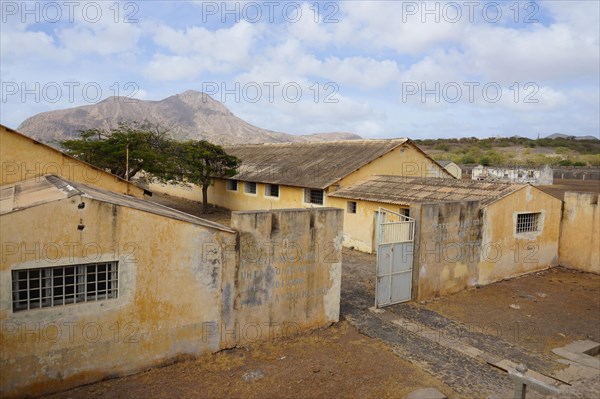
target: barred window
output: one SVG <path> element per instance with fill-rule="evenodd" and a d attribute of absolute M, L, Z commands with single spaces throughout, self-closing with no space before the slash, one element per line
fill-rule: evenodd
<path fill-rule="evenodd" d="M 12 303 L 14 312 L 32 309 L 60 306 L 68 304 L 90 302 L 118 298 L 118 262 L 105 262 L 80 265 L 63 266 L 17 270 L 12 270 Z"/>
<path fill-rule="evenodd" d="M 312 204 L 323 205 L 324 201 L 323 203 L 324 194 L 323 190 L 315 189 L 305 189 L 304 198 L 304 202 Z"/>
<path fill-rule="evenodd" d="M 265 184 L 265 196 L 274 197 L 279 197 L 279 185 L 271 184 Z"/>
<path fill-rule="evenodd" d="M 541 213 L 523 213 L 523 214 L 517 214 L 516 233 L 520 233 L 531 232 L 539 231 L 539 220 Z"/>
<path fill-rule="evenodd" d="M 350 213 L 355 214 L 356 212 L 357 207 L 357 203 L 354 201 L 348 201 L 347 204 L 347 213 Z"/>
<path fill-rule="evenodd" d="M 245 193 L 252 194 L 256 194 L 257 192 L 257 186 L 255 182 L 245 182 L 244 185 L 244 189 Z"/>
<path fill-rule="evenodd" d="M 226 187 L 227 190 L 230 191 L 237 191 L 238 189 L 237 180 L 227 180 Z"/>

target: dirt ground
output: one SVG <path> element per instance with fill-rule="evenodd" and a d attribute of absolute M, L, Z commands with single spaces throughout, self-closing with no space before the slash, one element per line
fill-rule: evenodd
<path fill-rule="evenodd" d="M 423 306 L 449 318 L 472 326 L 474 330 L 499 337 L 512 344 L 518 345 L 535 352 L 549 353 L 554 348 L 562 346 L 579 339 L 590 339 L 600 343 L 600 276 L 566 269 L 559 267 L 513 279 L 458 293 Z"/>
<path fill-rule="evenodd" d="M 600 193 L 600 180 L 586 180 L 564 179 L 554 179 L 554 185 L 536 186 L 540 189 L 549 194 L 554 196 L 559 199 L 564 200 L 564 193 L 568 191 Z"/>
<path fill-rule="evenodd" d="M 453 395 L 452 390 L 415 366 L 393 354 L 383 343 L 360 334 L 348 323 L 343 321 L 328 329 L 320 332 L 229 350 L 178 363 L 122 378 L 103 381 L 45 397 L 55 399 L 102 397 L 125 398 L 207 398 L 211 397 L 242 398 L 347 398 L 351 397 L 372 398 L 401 398 L 418 388 L 435 387 L 448 395 Z M 254 380 L 244 381 L 250 375 L 256 376 Z"/>
<path fill-rule="evenodd" d="M 152 197 L 145 197 L 149 200 L 178 210 L 195 216 L 228 226 L 230 225 L 231 217 L 231 211 L 221 208 L 210 206 L 207 213 L 203 213 L 202 208 L 202 204 L 199 202 L 182 199 L 163 194 L 153 193 Z"/>

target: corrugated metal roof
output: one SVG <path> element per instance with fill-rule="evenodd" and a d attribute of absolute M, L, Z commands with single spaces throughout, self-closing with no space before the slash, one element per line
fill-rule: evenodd
<path fill-rule="evenodd" d="M 0 197 L 0 215 L 18 211 L 38 205 L 63 199 L 78 195 L 100 201 L 130 208 L 182 221 L 228 232 L 235 233 L 235 231 L 225 226 L 149 201 L 115 193 L 110 191 L 78 183 L 68 181 L 53 175 L 49 175 L 8 185 L 2 186 Z"/>
<path fill-rule="evenodd" d="M 409 141 L 404 139 L 372 140 L 356 140 L 321 142 L 291 143 L 261 144 L 228 146 L 224 147 L 227 153 L 240 159 L 242 163 L 234 179 L 246 181 L 302 187 L 324 189 L 363 166 Z"/>
<path fill-rule="evenodd" d="M 365 181 L 343 188 L 327 195 L 334 197 L 363 200 L 377 202 L 404 205 L 409 205 L 416 202 L 443 202 L 469 200 L 478 200 L 483 206 L 488 205 L 526 186 L 521 184 L 495 183 L 466 180 L 462 180 L 435 178 L 421 178 L 383 175 L 375 175 Z"/>
<path fill-rule="evenodd" d="M 452 163 L 452 161 L 446 160 L 438 160 L 437 162 L 440 166 L 445 167 L 451 163 Z"/>

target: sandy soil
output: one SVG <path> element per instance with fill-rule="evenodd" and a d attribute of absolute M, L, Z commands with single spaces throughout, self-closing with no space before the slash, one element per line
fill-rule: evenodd
<path fill-rule="evenodd" d="M 425 307 L 452 319 L 472 325 L 473 329 L 491 335 L 499 336 L 510 343 L 519 345 L 534 352 L 550 353 L 553 348 L 565 345 L 577 339 L 590 339 L 600 343 L 600 276 L 566 269 L 561 267 L 493 284 L 477 289 L 465 291 L 428 303 Z"/>
<path fill-rule="evenodd" d="M 161 204 L 195 216 L 228 226 L 230 225 L 231 217 L 231 211 L 221 208 L 210 206 L 207 213 L 203 213 L 202 204 L 199 202 L 178 198 L 163 194 L 153 193 L 152 197 L 146 197 L 147 200 Z"/>
<path fill-rule="evenodd" d="M 210 397 L 245 398 L 347 398 L 351 397 L 372 398 L 401 398 L 418 388 L 435 387 L 448 395 L 454 396 L 451 389 L 434 379 L 428 374 L 395 355 L 382 343 L 359 334 L 354 327 L 343 321 L 324 331 L 276 341 L 272 343 L 261 343 L 177 363 L 123 378 L 108 380 L 48 396 L 54 399 L 101 397 L 128 398 L 206 398 Z M 244 376 L 252 372 L 263 376 L 244 382 Z"/>

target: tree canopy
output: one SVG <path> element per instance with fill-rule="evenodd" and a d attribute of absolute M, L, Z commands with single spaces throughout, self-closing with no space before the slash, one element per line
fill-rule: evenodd
<path fill-rule="evenodd" d="M 77 158 L 104 169 L 128 181 L 141 171 L 146 172 L 151 179 L 178 184 L 194 183 L 202 187 L 203 199 L 203 211 L 207 211 L 207 192 L 213 177 L 227 177 L 235 175 L 240 160 L 226 153 L 222 147 L 203 140 L 176 141 L 171 138 L 167 129 L 155 124 L 134 122 L 135 123 L 121 123 L 115 128 L 109 130 L 91 129 L 79 131 L 79 139 L 65 140 L 60 143 L 67 153 Z"/>

